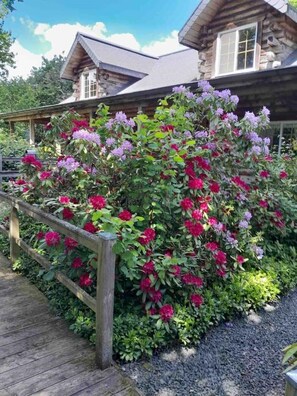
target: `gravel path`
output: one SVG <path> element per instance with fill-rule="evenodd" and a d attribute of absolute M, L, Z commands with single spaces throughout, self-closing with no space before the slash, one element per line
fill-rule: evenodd
<path fill-rule="evenodd" d="M 265 309 L 257 313 L 252 313 L 248 316 L 219 326 L 210 331 L 197 348 L 186 349 L 182 348 L 171 350 L 154 357 L 149 361 L 122 365 L 123 370 L 135 380 L 145 396 L 187 396 L 191 395 L 206 396 L 284 396 L 285 383 L 281 365 L 282 354 L 281 350 L 287 345 L 297 341 L 297 289 L 273 305 L 267 305 Z"/>

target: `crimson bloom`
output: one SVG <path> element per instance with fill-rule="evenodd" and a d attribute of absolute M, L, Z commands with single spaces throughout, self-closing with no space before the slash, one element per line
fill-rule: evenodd
<path fill-rule="evenodd" d="M 177 265 L 173 265 L 171 268 L 172 274 L 173 276 L 178 277 L 180 276 L 181 272 L 181 267 Z"/>
<path fill-rule="evenodd" d="M 193 211 L 192 214 L 192 218 L 196 220 L 201 220 L 203 217 L 203 215 L 201 211 L 197 209 Z"/>
<path fill-rule="evenodd" d="M 75 269 L 83 267 L 83 262 L 81 258 L 77 257 L 73 259 L 71 266 L 73 268 L 77 268 Z"/>
<path fill-rule="evenodd" d="M 265 170 L 264 170 L 262 171 L 261 171 L 259 175 L 260 175 L 261 178 L 269 178 L 270 174 L 269 171 Z"/>
<path fill-rule="evenodd" d="M 186 220 L 184 224 L 187 229 L 192 236 L 197 237 L 201 235 L 204 231 L 204 228 L 202 224 L 198 222 L 199 223 L 194 223 L 191 221 L 190 220 Z"/>
<path fill-rule="evenodd" d="M 60 196 L 59 198 L 59 202 L 64 205 L 66 205 L 70 203 L 70 198 L 66 196 Z"/>
<path fill-rule="evenodd" d="M 193 201 L 189 198 L 185 198 L 180 202 L 180 207 L 181 205 L 182 209 L 186 211 L 192 209 L 194 205 Z"/>
<path fill-rule="evenodd" d="M 155 239 L 156 234 L 153 228 L 147 228 L 142 234 L 139 238 L 138 241 L 143 245 L 145 245 L 149 243 L 153 240 Z"/>
<path fill-rule="evenodd" d="M 154 302 L 155 303 L 159 302 L 159 300 L 160 302 L 162 298 L 162 294 L 161 292 L 154 289 L 152 289 L 149 294 L 149 296 L 150 300 Z"/>
<path fill-rule="evenodd" d="M 215 242 L 207 242 L 205 246 L 207 250 L 214 251 L 216 251 L 218 248 L 219 247 L 217 243 Z"/>
<path fill-rule="evenodd" d="M 37 240 L 41 240 L 45 237 L 45 233 L 41 231 L 37 233 L 36 236 Z"/>
<path fill-rule="evenodd" d="M 182 276 L 182 282 L 188 285 L 192 285 L 200 288 L 201 287 L 203 286 L 203 279 L 194 275 L 187 273 Z"/>
<path fill-rule="evenodd" d="M 93 208 L 99 210 L 103 209 L 106 205 L 106 201 L 104 197 L 99 195 L 97 196 L 93 196 L 89 198 L 89 201 Z"/>
<path fill-rule="evenodd" d="M 61 238 L 58 232 L 50 231 L 45 234 L 45 241 L 48 247 L 49 246 L 58 246 L 60 242 Z"/>
<path fill-rule="evenodd" d="M 245 259 L 243 256 L 239 255 L 238 255 L 236 259 L 237 263 L 241 264 L 240 265 L 244 263 Z"/>
<path fill-rule="evenodd" d="M 160 308 L 159 312 L 161 319 L 163 322 L 167 322 L 172 318 L 174 314 L 174 310 L 172 306 L 170 304 L 166 304 Z"/>
<path fill-rule="evenodd" d="M 219 193 L 220 191 L 220 185 L 216 182 L 212 182 L 209 187 L 211 192 L 215 193 Z"/>
<path fill-rule="evenodd" d="M 142 268 L 142 271 L 147 274 L 153 274 L 155 269 L 154 263 L 153 261 L 149 261 L 145 263 Z"/>
<path fill-rule="evenodd" d="M 214 255 L 215 260 L 218 265 L 222 265 L 226 264 L 227 260 L 226 255 L 226 253 L 220 250 Z"/>
<path fill-rule="evenodd" d="M 70 237 L 66 237 L 64 241 L 64 244 L 67 250 L 72 250 L 78 246 L 78 242 Z"/>
<path fill-rule="evenodd" d="M 263 208 L 268 208 L 268 202 L 264 200 L 260 200 L 259 202 L 259 206 L 261 206 Z"/>
<path fill-rule="evenodd" d="M 280 179 L 284 179 L 288 177 L 288 173 L 285 171 L 281 171 L 279 175 Z"/>
<path fill-rule="evenodd" d="M 98 230 L 98 228 L 91 222 L 87 222 L 84 226 L 83 228 L 84 230 L 89 232 L 93 234 L 97 232 Z"/>
<path fill-rule="evenodd" d="M 51 171 L 43 171 L 45 172 L 41 172 L 39 178 L 42 181 L 44 181 L 50 178 L 52 174 Z"/>
<path fill-rule="evenodd" d="M 131 220 L 132 216 L 132 214 L 127 210 L 123 210 L 123 211 L 119 213 L 118 217 L 122 220 L 124 221 L 128 221 Z"/>
<path fill-rule="evenodd" d="M 147 293 L 148 292 L 151 290 L 151 280 L 149 278 L 145 278 L 140 281 L 140 288 L 142 291 Z"/>
<path fill-rule="evenodd" d="M 202 296 L 198 294 L 192 294 L 190 298 L 190 300 L 195 306 L 196 307 L 198 308 L 203 304 L 204 300 Z"/>
<path fill-rule="evenodd" d="M 188 186 L 189 188 L 194 190 L 201 189 L 203 188 L 204 184 L 203 180 L 199 178 L 194 178 L 190 180 L 189 179 Z"/>
<path fill-rule="evenodd" d="M 74 217 L 74 213 L 70 210 L 72 209 L 70 209 L 66 207 L 67 208 L 63 208 L 62 215 L 64 220 L 70 220 Z"/>
<path fill-rule="evenodd" d="M 85 273 L 81 275 L 79 279 L 79 285 L 82 287 L 88 287 L 92 285 L 93 281 L 93 280 L 88 273 Z"/>

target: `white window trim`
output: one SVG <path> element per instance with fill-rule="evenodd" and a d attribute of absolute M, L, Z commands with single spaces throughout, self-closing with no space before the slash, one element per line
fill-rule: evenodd
<path fill-rule="evenodd" d="M 96 97 L 96 93 L 94 96 L 89 96 L 87 99 L 85 96 L 85 76 L 90 74 L 93 73 L 96 75 L 96 69 L 91 69 L 89 70 L 81 73 L 80 82 L 80 98 L 81 100 L 85 100 L 92 99 Z M 90 95 L 90 90 L 91 84 L 89 87 L 89 93 Z"/>
<path fill-rule="evenodd" d="M 240 74 L 257 70 L 256 67 L 256 61 L 257 45 L 258 27 L 258 23 L 256 22 L 254 23 L 253 23 L 241 26 L 231 29 L 226 30 L 218 33 L 217 40 L 216 56 L 215 67 L 215 77 L 230 75 L 235 74 Z M 239 31 L 246 29 L 251 27 L 256 27 L 255 38 L 255 43 L 254 58 L 253 62 L 254 66 L 251 68 L 246 69 L 236 70 L 236 66 L 238 54 L 238 41 Z M 219 73 L 220 62 L 221 44 L 221 35 L 228 32 L 233 32 L 236 31 L 236 45 L 235 52 L 234 67 L 234 71 L 229 73 Z"/>
<path fill-rule="evenodd" d="M 282 142 L 283 132 L 285 125 L 290 125 L 295 124 L 297 128 L 297 120 L 292 120 L 290 121 L 274 121 L 270 122 L 270 125 L 273 127 L 279 126 L 279 132 L 278 149 L 278 156 L 282 155 L 281 154 Z"/>

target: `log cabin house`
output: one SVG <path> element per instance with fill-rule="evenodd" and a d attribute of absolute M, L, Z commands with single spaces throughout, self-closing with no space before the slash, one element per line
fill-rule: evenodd
<path fill-rule="evenodd" d="M 272 143 L 280 152 L 282 141 L 297 138 L 297 10 L 288 4 L 288 0 L 254 0 L 252 6 L 250 0 L 202 0 L 179 32 L 179 42 L 189 48 L 184 50 L 159 57 L 144 54 L 82 33 L 78 33 L 61 71 L 61 77 L 73 81 L 73 95 L 60 104 L 15 112 L 0 115 L 2 119 L 9 123 L 12 131 L 15 122 L 29 122 L 30 130 L 30 142 L 34 143 L 34 129 L 36 124 L 48 122 L 51 115 L 60 114 L 71 107 L 84 116 L 92 117 L 99 103 L 103 102 L 109 105 L 112 112 L 123 110 L 131 117 L 141 111 L 152 115 L 159 99 L 171 92 L 173 86 L 183 84 L 195 89 L 199 79 L 208 79 L 216 89 L 229 89 L 240 98 L 237 114 L 242 115 L 248 110 L 257 112 L 264 105 L 271 109 L 272 128 L 267 133 L 272 139 Z"/>

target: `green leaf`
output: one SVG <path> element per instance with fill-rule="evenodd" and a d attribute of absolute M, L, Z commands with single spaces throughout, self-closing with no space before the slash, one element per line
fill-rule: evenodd
<path fill-rule="evenodd" d="M 165 138 L 166 137 L 166 133 L 162 132 L 156 132 L 155 135 L 156 138 L 161 139 Z"/>
<path fill-rule="evenodd" d="M 179 155 L 175 155 L 173 158 L 173 160 L 177 163 L 183 163 L 184 162 L 183 157 L 182 159 Z"/>
<path fill-rule="evenodd" d="M 50 271 L 43 275 L 43 279 L 46 281 L 52 281 L 55 277 L 55 271 L 51 270 Z"/>

